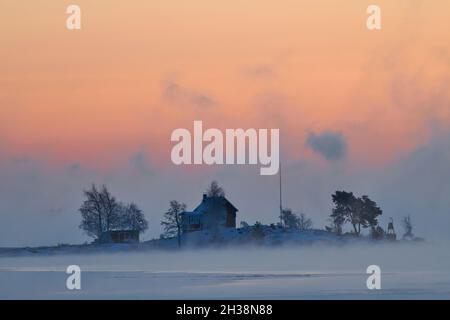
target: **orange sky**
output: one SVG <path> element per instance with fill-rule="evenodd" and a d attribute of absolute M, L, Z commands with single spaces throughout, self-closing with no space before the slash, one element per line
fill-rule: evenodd
<path fill-rule="evenodd" d="M 242 127 L 280 128 L 283 149 L 293 161 L 308 157 L 320 161 L 304 144 L 308 132 L 341 131 L 349 145 L 349 160 L 359 165 L 383 165 L 427 140 L 434 124 L 448 126 L 450 122 L 449 94 L 450 90 L 450 2 L 446 0 L 422 1 L 418 0 L 376 1 L 346 0 L 230 1 L 190 0 L 139 1 L 97 0 L 56 1 L 52 0 L 32 1 L 3 0 L 1 4 L 0 51 L 0 148 L 10 156 L 30 156 L 57 165 L 77 162 L 95 168 L 113 167 L 121 164 L 131 153 L 141 150 L 148 152 L 153 162 L 162 166 L 170 164 L 170 132 L 179 127 L 192 128 L 192 120 L 203 120 L 205 127 L 232 128 Z M 66 6 L 75 3 L 82 9 L 82 30 L 70 31 L 65 28 Z M 369 31 L 366 27 L 366 7 L 374 2 L 382 8 L 382 31 Z"/>

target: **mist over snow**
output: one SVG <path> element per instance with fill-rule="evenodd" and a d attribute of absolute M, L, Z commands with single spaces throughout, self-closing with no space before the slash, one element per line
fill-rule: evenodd
<path fill-rule="evenodd" d="M 211 249 L 172 251 L 149 251 L 142 253 L 118 253 L 83 255 L 34 256 L 0 258 L 0 298 L 29 298 L 86 299 L 96 298 L 145 299 L 151 298 L 186 299 L 242 298 L 275 299 L 294 299 L 327 298 L 342 299 L 350 298 L 363 299 L 396 299 L 401 298 L 422 299 L 432 298 L 441 299 L 450 297 L 450 254 L 446 246 L 423 243 L 421 244 L 320 246 L 266 248 L 250 247 L 239 249 Z M 67 265 L 79 265 L 82 271 L 82 291 L 69 291 L 64 288 Z M 366 290 L 366 270 L 369 265 L 378 265 L 382 272 L 382 290 Z"/>

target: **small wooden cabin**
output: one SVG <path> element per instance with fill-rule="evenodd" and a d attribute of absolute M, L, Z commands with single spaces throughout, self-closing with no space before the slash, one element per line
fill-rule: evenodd
<path fill-rule="evenodd" d="M 99 243 L 137 243 L 140 241 L 139 238 L 139 231 L 135 230 L 113 230 L 109 231 L 103 232 L 99 240 Z"/>

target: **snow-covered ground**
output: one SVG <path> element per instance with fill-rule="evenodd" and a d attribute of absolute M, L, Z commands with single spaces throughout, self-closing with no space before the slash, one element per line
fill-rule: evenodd
<path fill-rule="evenodd" d="M 7 299 L 181 299 L 377 299 L 450 299 L 450 253 L 446 245 L 421 243 L 417 244 L 372 244 L 314 245 L 263 249 L 259 247 L 202 249 L 178 251 L 159 251 L 155 250 L 131 253 L 123 252 L 81 255 L 43 255 L 12 257 L 0 257 L 0 299 Z M 66 266 L 75 264 L 81 267 L 81 290 L 70 291 L 66 289 Z M 382 273 L 381 290 L 368 290 L 366 286 L 366 267 L 375 264 L 380 266 Z"/>

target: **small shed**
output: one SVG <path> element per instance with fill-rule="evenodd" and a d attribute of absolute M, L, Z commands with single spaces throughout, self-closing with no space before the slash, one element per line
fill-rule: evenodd
<path fill-rule="evenodd" d="M 137 243 L 140 241 L 139 238 L 139 231 L 135 230 L 111 230 L 109 231 L 103 232 L 99 240 L 99 243 Z"/>

